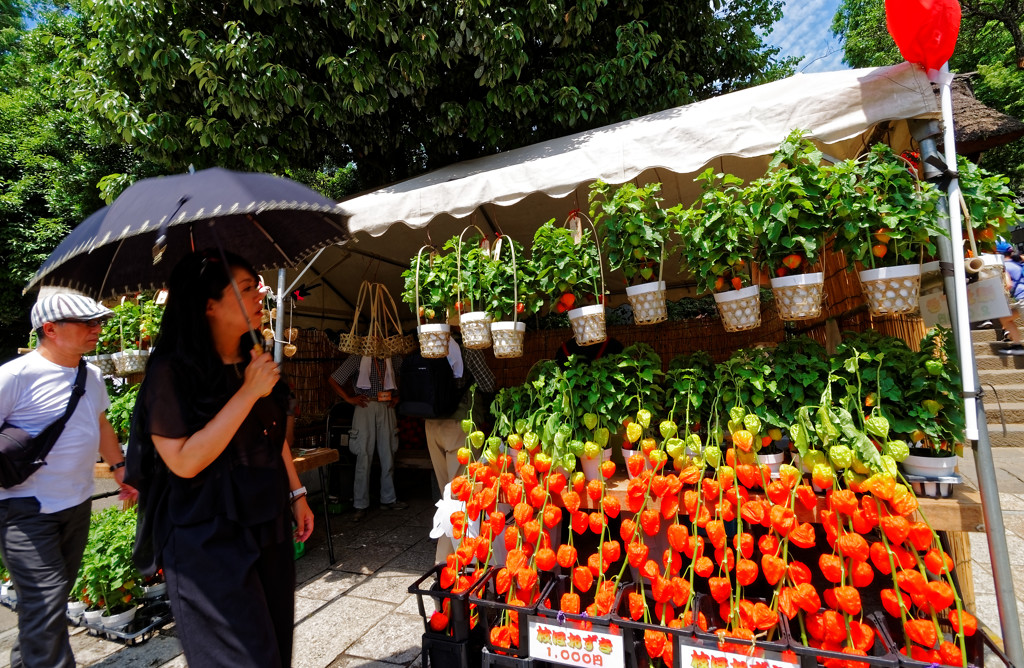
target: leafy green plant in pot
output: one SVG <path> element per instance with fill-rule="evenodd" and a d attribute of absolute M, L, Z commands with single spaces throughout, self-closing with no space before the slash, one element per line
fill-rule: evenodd
<path fill-rule="evenodd" d="M 1014 195 L 1008 187 L 1009 180 L 1003 176 L 989 172 L 958 155 L 958 171 L 964 215 L 965 238 L 970 244 L 969 258 L 966 262 L 966 270 L 971 273 L 981 272 L 987 264 L 998 269 L 996 275 L 1001 276 L 1003 258 L 989 256 L 987 263 L 981 254 L 995 254 L 997 239 L 1008 237 L 1008 231 L 1024 223 L 1024 218 L 1017 212 L 1014 202 Z"/>
<path fill-rule="evenodd" d="M 134 565 L 132 556 L 136 527 L 136 509 L 122 510 L 112 507 L 93 515 L 90 522 L 89 537 L 76 587 L 80 599 L 93 608 L 101 608 L 108 617 L 135 610 L 136 599 L 142 595 L 141 578 Z M 113 623 L 127 624 L 130 620 Z"/>
<path fill-rule="evenodd" d="M 121 302 L 112 309 L 113 315 L 107 325 L 114 328 L 120 347 L 119 351 L 112 354 L 112 359 L 117 375 L 126 376 L 144 371 L 149 351 L 142 346 L 142 310 L 139 303 L 123 298 Z"/>
<path fill-rule="evenodd" d="M 403 272 L 404 286 L 402 299 L 417 316 L 417 329 L 421 354 L 427 358 L 447 357 L 450 332 L 447 317 L 449 310 L 454 310 L 455 263 L 452 254 L 440 255 L 432 246 L 423 246 L 410 262 L 410 268 Z"/>
<path fill-rule="evenodd" d="M 491 346 L 490 324 L 492 320 L 491 316 L 485 309 L 486 294 L 484 289 L 483 274 L 490 255 L 490 244 L 483 232 L 472 225 L 465 228 L 462 233 L 446 242 L 443 250 L 447 252 L 447 256 L 455 258 L 455 308 L 458 313 L 463 347 L 474 349 L 484 349 Z M 475 229 L 480 234 L 467 236 L 471 229 Z"/>
<path fill-rule="evenodd" d="M 755 236 L 742 179 L 730 174 L 716 173 L 710 167 L 695 179 L 702 182 L 702 193 L 690 207 L 679 205 L 667 211 L 681 240 L 680 249 L 681 260 L 696 282 L 700 292 L 713 293 L 726 331 L 741 331 L 758 327 L 760 323 L 759 292 L 752 275 L 752 265 Z"/>
<path fill-rule="evenodd" d="M 912 171 L 915 167 L 884 144 L 877 144 L 862 158 L 832 165 L 829 193 L 832 215 L 838 224 L 833 250 L 844 252 L 849 268 L 860 267 L 859 278 L 872 314 L 876 316 L 911 312 L 917 309 L 920 280 L 920 263 L 923 257 L 932 257 L 936 250 L 933 238 L 946 232 L 938 224 L 936 209 L 939 192 L 932 184 L 920 181 Z"/>
<path fill-rule="evenodd" d="M 812 271 L 818 263 L 826 242 L 833 230 L 825 202 L 826 172 L 821 168 L 822 154 L 801 130 L 794 130 L 777 149 L 764 176 L 752 183 L 749 190 L 750 214 L 758 229 L 757 259 L 772 275 L 771 286 L 781 318 L 792 321 L 817 318 L 820 313 L 824 278 L 822 271 Z"/>
<path fill-rule="evenodd" d="M 602 245 L 608 259 L 609 271 L 622 270 L 626 280 L 626 292 L 634 313 L 634 319 L 637 324 L 654 324 L 667 320 L 667 309 L 665 301 L 665 285 L 661 278 L 665 248 L 671 230 L 668 217 L 659 204 L 662 200 L 658 195 L 662 184 L 653 183 L 640 187 L 628 182 L 616 188 L 599 180 L 590 186 L 590 214 L 602 237 Z"/>
<path fill-rule="evenodd" d="M 495 242 L 489 259 L 484 262 L 481 280 L 485 297 L 485 308 L 492 316 L 491 332 L 495 357 L 500 358 L 520 357 L 523 353 L 523 342 L 526 326 L 525 320 L 540 308 L 542 299 L 537 290 L 533 263 L 525 256 L 523 246 L 504 235 Z"/>
<path fill-rule="evenodd" d="M 533 239 L 532 260 L 536 273 L 538 290 L 552 301 L 551 311 L 568 314 L 578 344 L 582 346 L 595 344 L 606 340 L 604 304 L 604 280 L 602 263 L 597 241 L 590 229 L 584 226 L 579 214 L 575 211 L 567 221 L 567 226 L 556 226 L 553 218 L 537 229 Z"/>

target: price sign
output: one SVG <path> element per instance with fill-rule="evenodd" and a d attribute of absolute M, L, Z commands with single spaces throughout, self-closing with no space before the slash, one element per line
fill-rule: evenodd
<path fill-rule="evenodd" d="M 680 640 L 677 644 L 676 651 L 679 658 L 679 665 L 691 668 L 797 668 L 799 663 L 774 659 L 753 657 L 735 653 L 694 646 L 684 643 Z"/>
<path fill-rule="evenodd" d="M 588 631 L 548 623 L 548 620 L 536 617 L 529 617 L 529 655 L 534 659 L 584 668 L 597 667 L 615 667 L 624 665 L 624 653 L 622 635 L 593 630 Z"/>

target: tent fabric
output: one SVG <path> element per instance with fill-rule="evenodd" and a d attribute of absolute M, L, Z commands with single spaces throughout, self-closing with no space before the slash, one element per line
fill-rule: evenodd
<path fill-rule="evenodd" d="M 911 145 L 905 118 L 941 118 L 939 103 L 923 70 L 907 63 L 891 67 L 801 75 L 570 136 L 449 166 L 342 202 L 353 237 L 343 246 L 329 247 L 303 281 L 323 285 L 296 307 L 295 315 L 302 326 L 334 327 L 352 317 L 361 278 L 383 282 L 398 301 L 403 287 L 401 273 L 422 245 L 430 243 L 438 248 L 472 222 L 490 235 L 499 232 L 527 245 L 538 227 L 549 219 L 564 220 L 572 209 L 588 210 L 588 185 L 598 178 L 617 185 L 631 179 L 639 185 L 661 182 L 662 207 L 691 203 L 700 191 L 693 178 L 709 165 L 749 180 L 762 175 L 775 149 L 794 128 L 805 129 L 830 157 L 842 159 L 858 156 L 869 144 L 884 140 L 900 151 Z M 666 257 L 664 277 L 670 287 L 683 284 L 676 257 Z M 625 289 L 622 278 L 612 273 L 606 282 L 613 296 Z"/>
<path fill-rule="evenodd" d="M 558 199 L 574 193 L 579 185 L 597 180 L 620 184 L 654 168 L 680 174 L 693 174 L 721 155 L 748 158 L 771 154 L 793 128 L 804 128 L 820 143 L 829 145 L 854 138 L 880 122 L 922 117 L 939 118 L 939 106 L 925 73 L 918 67 L 905 63 L 893 67 L 797 75 L 786 79 L 550 141 L 452 165 L 344 202 L 343 207 L 350 212 L 350 232 L 381 236 L 397 221 L 415 229 L 423 227 L 442 214 L 464 219 L 485 203 L 507 206 L 521 202 L 534 192 Z"/>

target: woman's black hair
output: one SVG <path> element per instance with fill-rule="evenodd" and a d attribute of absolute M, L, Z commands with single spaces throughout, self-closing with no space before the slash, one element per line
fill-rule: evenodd
<path fill-rule="evenodd" d="M 214 346 L 206 311 L 210 299 L 220 300 L 230 288 L 231 272 L 240 267 L 256 277 L 256 272 L 248 261 L 234 253 L 224 253 L 228 264 L 226 268 L 220 252 L 215 249 L 192 253 L 180 260 L 173 270 L 168 283 L 168 296 L 159 332 L 152 354 L 154 360 L 166 357 L 173 358 L 176 374 L 179 378 L 187 378 L 196 388 L 205 387 L 222 371 L 223 363 Z M 240 350 L 244 361 L 248 361 L 248 350 L 251 346 L 251 338 L 246 334 L 240 340 Z"/>

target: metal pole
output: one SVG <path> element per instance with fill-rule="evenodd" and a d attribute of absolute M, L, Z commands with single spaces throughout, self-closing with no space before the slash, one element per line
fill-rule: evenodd
<path fill-rule="evenodd" d="M 284 320 L 286 305 L 286 282 L 285 269 L 281 267 L 278 271 L 278 284 L 276 304 L 276 308 L 277 318 L 275 324 L 275 329 L 274 360 L 280 365 L 283 361 Z"/>
<path fill-rule="evenodd" d="M 984 407 L 980 401 L 979 382 L 966 307 L 966 275 L 964 267 L 962 227 L 959 204 L 959 183 L 954 174 L 957 166 L 950 85 L 952 76 L 945 64 L 939 72 L 929 71 L 930 78 L 940 83 L 940 94 L 944 132 L 945 163 L 954 176 L 949 185 L 946 199 L 940 201 L 940 219 L 947 223 L 950 239 L 939 239 L 938 247 L 948 305 L 960 362 L 968 439 L 974 441 L 974 453 L 988 545 L 992 567 L 1004 647 L 1008 658 L 1015 666 L 1024 666 L 1024 656 L 1006 539 L 1006 533 L 1001 510 Z M 943 175 L 926 162 L 928 157 L 939 155 L 936 144 L 938 129 L 933 122 L 922 121 L 910 125 L 919 142 L 927 177 L 941 179 Z"/>

